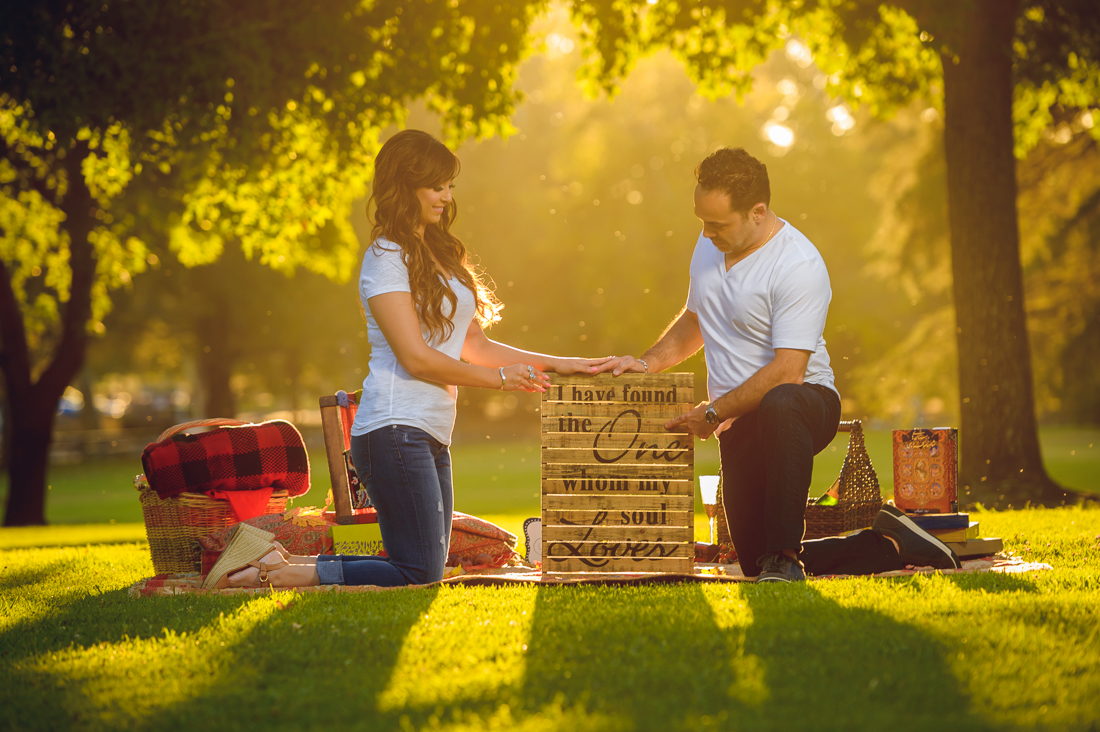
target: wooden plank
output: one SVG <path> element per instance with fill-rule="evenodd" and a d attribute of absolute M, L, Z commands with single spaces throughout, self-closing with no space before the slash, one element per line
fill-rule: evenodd
<path fill-rule="evenodd" d="M 679 543 L 694 542 L 694 526 L 633 526 L 551 526 L 543 525 L 543 540 L 552 541 L 583 542 L 607 542 L 612 544 L 624 541 L 648 540 L 657 543 Z"/>
<path fill-rule="evenodd" d="M 694 404 L 694 388 L 690 386 L 666 385 L 662 386 L 638 386 L 627 383 L 614 383 L 603 386 L 591 384 L 556 385 L 552 383 L 542 395 L 542 402 L 579 403 L 664 404 Z"/>
<path fill-rule="evenodd" d="M 319 399 L 323 434 L 335 510 L 338 522 L 353 514 L 353 510 L 347 471 L 344 461 L 344 443 L 342 423 L 335 397 L 322 397 Z"/>
<path fill-rule="evenodd" d="M 666 496 L 660 497 L 648 496 L 564 495 L 545 495 L 542 500 L 544 513 L 548 515 L 552 511 L 586 511 L 597 510 L 620 511 L 694 511 L 694 496 Z"/>
<path fill-rule="evenodd" d="M 643 559 L 647 558 L 694 557 L 694 543 L 678 542 L 658 542 L 646 539 L 623 538 L 610 541 L 583 541 L 555 538 L 547 534 L 549 527 L 544 527 L 543 540 L 543 561 L 545 566 L 547 559 L 562 558 L 580 558 L 596 560 L 611 559 Z"/>
<path fill-rule="evenodd" d="M 614 385 L 629 384 L 633 388 L 649 387 L 654 388 L 668 388 L 674 385 L 678 387 L 694 387 L 695 373 L 687 372 L 669 372 L 652 374 L 640 373 L 627 373 L 616 377 L 608 373 L 591 376 L 580 374 L 567 375 L 549 374 L 551 385 L 589 385 L 603 387 Z"/>
<path fill-rule="evenodd" d="M 541 465 L 542 479 L 564 479 L 613 478 L 652 480 L 694 480 L 694 468 L 693 464 L 651 465 L 617 465 L 553 463 Z"/>
<path fill-rule="evenodd" d="M 542 526 L 626 526 L 623 521 L 632 521 L 634 514 L 640 512 L 608 511 L 543 511 L 542 516 Z M 695 514 L 690 511 L 670 511 L 654 512 L 646 511 L 641 513 L 643 517 L 653 514 L 659 514 L 665 516 L 670 526 L 691 526 L 694 532 L 695 520 Z"/>
<path fill-rule="evenodd" d="M 614 559 L 606 560 L 584 559 L 556 559 L 543 561 L 543 573 L 549 575 L 560 575 L 568 576 L 572 573 L 584 572 L 606 573 L 627 572 L 693 574 L 693 556 L 682 558 L 648 559 Z"/>
<path fill-rule="evenodd" d="M 694 485 L 693 481 L 664 479 L 642 480 L 635 480 L 600 478 L 588 478 L 583 480 L 577 479 L 542 480 L 542 491 L 543 495 L 556 494 L 566 494 L 589 495 L 597 494 L 614 495 L 642 495 L 649 496 L 672 495 L 694 495 Z"/>
<path fill-rule="evenodd" d="M 568 572 L 691 572 L 694 556 L 694 438 L 683 429 L 671 433 L 663 429 L 668 420 L 690 411 L 694 403 L 694 375 L 686 374 L 630 374 L 619 377 L 551 376 L 551 384 L 541 401 L 542 451 L 543 571 L 549 574 Z"/>
<path fill-rule="evenodd" d="M 623 517 L 624 511 L 620 509 L 615 511 L 606 510 L 561 510 L 543 511 L 542 516 L 544 526 L 555 525 L 600 525 L 611 526 L 622 525 L 622 521 L 632 521 L 634 512 L 630 511 L 625 512 L 627 516 Z M 694 513 L 690 511 L 669 511 L 659 512 L 666 515 L 668 524 L 676 526 L 694 526 Z M 646 514 L 651 512 L 642 512 Z"/>
<path fill-rule="evenodd" d="M 564 420 L 561 428 L 555 431 L 570 432 L 596 432 L 602 424 L 596 425 L 597 420 L 609 421 L 616 418 L 633 419 L 640 417 L 644 419 L 670 419 L 690 411 L 693 405 L 689 403 L 675 404 L 641 404 L 637 405 L 618 403 L 594 403 L 590 404 L 571 402 L 557 402 L 543 401 L 540 406 L 543 417 L 573 417 L 577 419 L 577 425 Z M 593 420 L 585 429 L 579 429 L 585 418 Z"/>
<path fill-rule="evenodd" d="M 540 418 L 542 434 L 595 434 L 601 432 L 616 432 L 627 433 L 632 431 L 638 433 L 686 436 L 690 434 L 682 424 L 673 430 L 665 430 L 665 424 L 676 415 L 651 417 L 629 415 L 627 423 L 616 424 L 613 419 L 600 417 L 582 416 L 544 416 Z M 575 420 L 568 423 L 567 419 Z M 683 412 L 690 411 L 685 408 Z"/>
<path fill-rule="evenodd" d="M 690 557 L 694 560 L 694 543 L 678 542 L 658 542 L 646 539 L 627 538 L 610 541 L 585 542 L 573 540 L 563 540 L 550 537 L 543 533 L 543 561 L 545 566 L 547 559 L 581 559 L 596 560 L 619 559 L 638 560 L 683 557 Z"/>
<path fill-rule="evenodd" d="M 544 465 L 559 463 L 571 464 L 620 465 L 645 465 L 664 466 L 689 464 L 694 465 L 694 449 L 648 449 L 644 447 L 637 449 L 615 449 L 602 450 L 570 448 L 551 448 L 543 447 L 541 460 Z"/>
<path fill-rule="evenodd" d="M 667 450 L 694 449 L 694 438 L 690 435 L 664 432 L 658 433 L 616 432 L 609 430 L 594 433 L 581 433 L 555 432 L 544 434 L 542 438 L 542 446 L 548 448 L 583 448 L 603 453 L 634 449 L 655 449 L 661 451 Z"/>

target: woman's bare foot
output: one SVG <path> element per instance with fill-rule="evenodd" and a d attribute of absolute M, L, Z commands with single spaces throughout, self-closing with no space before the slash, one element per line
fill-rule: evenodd
<path fill-rule="evenodd" d="M 320 585 L 315 558 L 301 557 L 301 559 L 314 559 L 309 563 L 292 563 L 277 570 L 273 570 L 269 574 L 271 585 L 277 587 L 295 587 L 316 586 Z"/>
<path fill-rule="evenodd" d="M 278 547 L 275 547 L 262 557 L 240 570 L 229 574 L 218 584 L 219 588 L 230 587 L 261 587 L 267 582 L 269 572 L 279 567 L 288 565 Z"/>
<path fill-rule="evenodd" d="M 276 541 L 273 544 L 288 564 L 298 564 L 303 565 L 312 564 L 316 564 L 316 556 L 303 556 L 290 554 L 280 542 Z"/>
<path fill-rule="evenodd" d="M 230 587 L 258 588 L 263 587 L 295 587 L 316 586 L 320 584 L 315 562 L 308 564 L 286 564 L 276 569 L 266 571 L 266 581 L 261 581 L 260 570 L 254 567 L 249 567 L 236 573 L 231 574 L 228 578 Z"/>

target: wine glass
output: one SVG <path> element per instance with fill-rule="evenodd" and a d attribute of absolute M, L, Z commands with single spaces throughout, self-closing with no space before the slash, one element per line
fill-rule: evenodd
<path fill-rule="evenodd" d="M 709 519 L 710 535 L 710 544 L 716 543 L 716 526 L 717 504 L 717 495 L 720 479 L 718 475 L 703 475 L 699 477 L 700 492 L 705 511 Z"/>

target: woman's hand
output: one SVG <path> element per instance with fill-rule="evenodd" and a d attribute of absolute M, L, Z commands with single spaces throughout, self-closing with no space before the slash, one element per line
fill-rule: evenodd
<path fill-rule="evenodd" d="M 593 375 L 601 373 L 611 368 L 617 357 L 613 356 L 593 359 L 579 358 L 555 358 L 547 364 L 547 370 L 563 375 L 574 374 Z"/>
<path fill-rule="evenodd" d="M 549 382 L 549 378 L 546 374 L 529 364 L 516 364 L 499 369 L 499 373 L 504 377 L 500 389 L 506 391 L 545 392 Z"/>

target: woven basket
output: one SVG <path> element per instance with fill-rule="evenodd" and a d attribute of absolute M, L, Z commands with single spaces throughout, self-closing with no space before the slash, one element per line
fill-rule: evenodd
<path fill-rule="evenodd" d="M 138 490 L 155 574 L 194 572 L 201 570 L 201 549 L 197 539 L 239 522 L 227 500 L 215 499 L 196 493 L 185 493 L 163 500 L 149 485 L 143 474 L 134 479 L 134 487 Z M 239 425 L 247 423 L 238 420 L 222 419 L 210 419 L 185 423 L 166 430 L 156 441 L 159 442 L 186 429 L 202 426 Z M 264 511 L 264 515 L 285 512 L 289 493 L 282 489 L 273 492 Z"/>
<path fill-rule="evenodd" d="M 850 433 L 848 448 L 838 479 L 839 487 L 837 504 L 832 506 L 814 505 L 815 497 L 809 500 L 805 516 L 806 530 L 804 539 L 814 539 L 837 535 L 871 526 L 883 503 L 879 482 L 866 449 L 860 419 L 840 423 L 838 431 Z M 718 524 L 717 537 L 719 544 L 732 544 L 725 516 L 720 485 L 719 492 L 717 520 Z"/>
<path fill-rule="evenodd" d="M 866 449 L 860 419 L 841 423 L 838 431 L 848 431 L 850 436 L 847 452 L 838 479 L 839 487 L 837 504 L 830 506 L 815 505 L 810 498 L 805 515 L 806 528 L 805 540 L 834 536 L 871 526 L 883 504 L 879 482 Z"/>
<path fill-rule="evenodd" d="M 150 488 L 143 475 L 135 477 L 135 487 L 139 492 L 154 571 L 158 574 L 201 571 L 201 549 L 197 539 L 239 522 L 228 501 L 209 497 L 195 493 L 185 493 L 163 500 Z M 263 514 L 281 513 L 286 510 L 288 495 L 287 491 L 274 491 Z"/>

